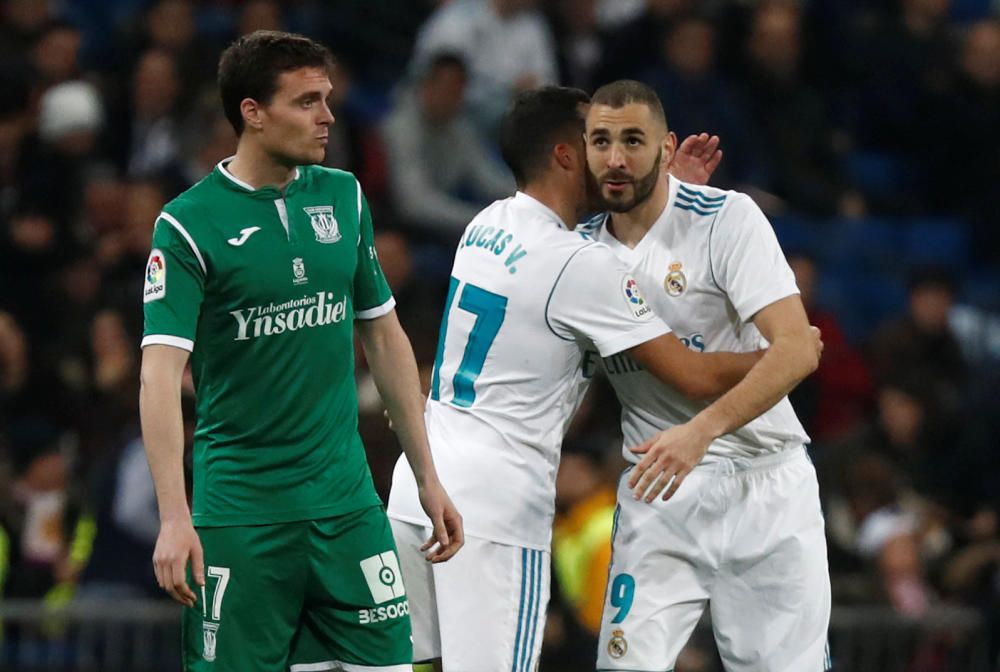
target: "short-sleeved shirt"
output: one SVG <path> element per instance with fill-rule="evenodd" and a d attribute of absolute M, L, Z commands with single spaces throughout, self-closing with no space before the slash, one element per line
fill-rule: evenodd
<path fill-rule="evenodd" d="M 541 549 L 549 547 L 554 511 L 555 478 L 564 433 L 600 360 L 584 355 L 594 349 L 607 358 L 670 331 L 651 311 L 627 268 L 606 246 L 567 228 L 555 212 L 523 192 L 485 208 L 467 227 L 457 247 L 425 416 L 433 458 L 442 482 L 463 516 L 466 534 L 496 542 Z M 389 517 L 420 524 L 427 520 L 419 504 L 414 478 L 405 459 L 397 463 L 389 504 Z"/>
<path fill-rule="evenodd" d="M 284 191 L 271 187 L 256 189 L 230 175 L 223 162 L 207 177 L 166 205 L 156 221 L 143 292 L 145 323 L 142 345 L 161 344 L 189 350 L 197 397 L 197 425 L 194 443 L 193 519 L 196 526 L 250 525 L 312 519 L 342 514 L 379 503 L 357 429 L 357 405 L 354 372 L 353 320 L 376 318 L 391 311 L 395 303 L 375 255 L 370 211 L 357 180 L 349 173 L 317 166 L 300 166 Z"/>
<path fill-rule="evenodd" d="M 653 309 L 671 325 L 676 336 L 688 347 L 699 352 L 751 352 L 767 345 L 752 320 L 762 308 L 798 292 L 795 279 L 770 225 L 758 206 L 745 194 L 683 183 L 671 177 L 669 198 L 662 214 L 633 250 L 623 245 L 602 225 L 595 235 L 625 261 Z M 638 445 L 661 430 L 688 421 L 708 404 L 687 398 L 637 366 L 605 366 L 623 408 L 622 423 L 627 459 L 636 463 L 638 457 L 626 448 Z M 801 445 L 809 440 L 786 396 L 766 412 L 743 427 L 714 441 L 708 449 L 707 462 L 717 457 L 751 457 Z"/>

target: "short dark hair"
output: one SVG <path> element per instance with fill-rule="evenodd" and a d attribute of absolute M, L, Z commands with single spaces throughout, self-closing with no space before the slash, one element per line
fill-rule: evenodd
<path fill-rule="evenodd" d="M 597 89 L 592 97 L 592 105 L 603 105 L 618 109 L 633 103 L 639 103 L 647 106 L 655 119 L 661 121 L 665 128 L 669 128 L 663 106 L 656 92 L 649 86 L 639 81 L 626 79 L 612 82 Z"/>
<path fill-rule="evenodd" d="M 312 67 L 330 70 L 333 65 L 333 59 L 326 47 L 304 36 L 285 32 L 259 30 L 239 38 L 224 50 L 220 58 L 218 69 L 218 84 L 225 115 L 239 136 L 245 128 L 240 106 L 243 99 L 250 98 L 267 105 L 278 88 L 278 78 L 282 73 L 306 67 Z"/>
<path fill-rule="evenodd" d="M 560 142 L 582 137 L 584 130 L 584 119 L 580 106 L 589 103 L 589 96 L 582 90 L 566 87 L 549 86 L 518 93 L 501 121 L 500 144 L 502 157 L 510 168 L 519 188 L 534 179 L 545 170 L 552 147 Z"/>

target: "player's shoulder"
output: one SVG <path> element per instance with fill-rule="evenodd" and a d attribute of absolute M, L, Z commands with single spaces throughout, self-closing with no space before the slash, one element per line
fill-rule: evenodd
<path fill-rule="evenodd" d="M 356 176 L 349 171 L 318 165 L 305 165 L 298 168 L 302 173 L 302 178 L 308 186 L 326 189 L 330 188 L 348 191 L 356 194 L 361 187 Z"/>
<path fill-rule="evenodd" d="M 672 207 L 674 216 L 680 215 L 694 224 L 708 224 L 721 219 L 728 219 L 745 215 L 750 209 L 758 209 L 750 196 L 742 192 L 717 188 L 707 185 L 696 185 L 677 180 L 677 189 Z"/>

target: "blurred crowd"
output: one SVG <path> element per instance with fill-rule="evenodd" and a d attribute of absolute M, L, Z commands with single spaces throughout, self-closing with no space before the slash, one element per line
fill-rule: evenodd
<path fill-rule="evenodd" d="M 813 323 L 822 328 L 827 348 L 820 369 L 793 394 L 793 402 L 811 435 L 827 520 L 835 604 L 881 604 L 914 619 L 945 602 L 982 609 L 994 648 L 1000 645 L 1000 407 L 1000 223 L 995 205 L 1000 169 L 1000 3 L 988 0 L 248 0 L 0 0 L 0 541 L 0 597 L 42 597 L 54 603 L 94 595 L 157 597 L 150 559 L 158 527 L 155 499 L 143 453 L 137 413 L 142 276 L 154 221 L 162 205 L 235 151 L 236 138 L 222 115 L 214 80 L 218 54 L 235 36 L 259 29 L 293 30 L 323 41 L 338 57 L 331 103 L 336 116 L 325 163 L 357 174 L 373 207 L 379 254 L 425 377 L 429 377 L 454 243 L 477 209 L 515 188 L 495 148 L 497 122 L 515 91 L 553 82 L 590 89 L 619 77 L 640 79 L 659 91 L 671 128 L 680 136 L 705 131 L 720 135 L 725 156 L 711 183 L 750 193 L 777 225 Z M 583 669 L 592 660 L 606 578 L 615 483 L 621 466 L 617 400 L 599 380 L 573 425 L 559 478 L 552 603 L 544 669 Z M 397 448 L 359 349 L 360 425 L 380 492 L 386 494 Z M 947 644 L 928 642 L 920 670 L 944 670 Z M 695 644 L 677 671 L 711 669 L 707 654 Z"/>

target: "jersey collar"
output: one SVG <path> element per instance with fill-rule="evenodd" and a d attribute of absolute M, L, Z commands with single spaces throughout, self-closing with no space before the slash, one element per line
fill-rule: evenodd
<path fill-rule="evenodd" d="M 568 226 L 564 223 L 559 215 L 553 210 L 535 198 L 521 191 L 517 191 L 513 198 L 513 202 L 518 205 L 532 210 L 552 220 L 563 230 L 569 230 Z"/>
<path fill-rule="evenodd" d="M 281 190 L 273 186 L 266 186 L 256 189 L 249 184 L 235 177 L 228 169 L 228 164 L 236 157 L 233 155 L 224 159 L 217 164 L 216 169 L 217 171 L 229 185 L 251 195 L 265 197 L 271 200 L 275 198 L 281 198 L 283 195 Z M 296 167 L 292 181 L 286 186 L 285 190 L 286 194 L 292 186 L 297 184 L 302 172 L 300 168 Z"/>
<path fill-rule="evenodd" d="M 607 244 L 619 258 L 632 259 L 640 257 L 655 238 L 655 232 L 668 224 L 669 215 L 673 207 L 680 181 L 670 175 L 668 198 L 664 208 L 652 226 L 634 248 L 629 248 L 612 235 L 608 229 L 608 223 L 610 219 L 610 213 L 606 213 L 603 221 L 596 235 L 598 241 Z"/>

